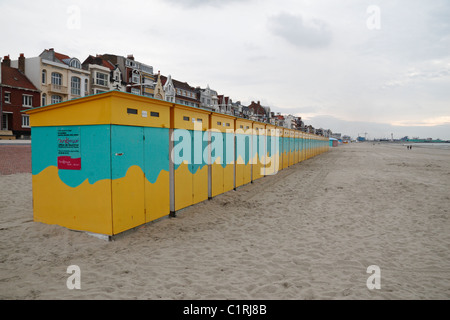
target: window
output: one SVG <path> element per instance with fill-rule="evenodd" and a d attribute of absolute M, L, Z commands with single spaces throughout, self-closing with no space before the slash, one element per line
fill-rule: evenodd
<path fill-rule="evenodd" d="M 131 88 L 131 93 L 134 94 L 140 95 L 140 90 L 136 88 Z"/>
<path fill-rule="evenodd" d="M 199 122 L 202 122 L 202 119 L 201 118 L 197 118 L 198 123 Z"/>
<path fill-rule="evenodd" d="M 62 75 L 60 73 L 52 72 L 51 77 L 51 83 L 54 85 L 60 85 L 58 86 L 62 85 Z"/>
<path fill-rule="evenodd" d="M 130 60 L 127 59 L 126 62 L 127 67 L 128 66 L 135 67 L 136 65 L 134 61 Z"/>
<path fill-rule="evenodd" d="M 61 102 L 62 100 L 61 96 L 57 95 L 52 95 L 51 99 L 51 103 L 53 104 Z"/>
<path fill-rule="evenodd" d="M 10 103 L 11 101 L 11 93 L 9 92 L 5 92 L 4 99 L 5 103 Z"/>
<path fill-rule="evenodd" d="M 22 102 L 23 102 L 22 106 L 27 107 L 32 107 L 32 98 L 34 98 L 30 95 L 23 95 L 22 98 Z"/>
<path fill-rule="evenodd" d="M 217 125 L 221 125 L 222 123 L 221 122 L 217 122 Z"/>
<path fill-rule="evenodd" d="M 77 68 L 77 69 L 81 69 L 81 63 L 77 60 L 79 59 L 72 59 L 70 62 L 70 67 Z"/>
<path fill-rule="evenodd" d="M 46 69 L 42 70 L 42 84 L 46 84 L 46 70 L 44 70 Z"/>
<path fill-rule="evenodd" d="M 101 72 L 96 72 L 96 84 L 99 85 L 104 86 L 108 86 L 108 74 L 100 73 Z"/>
<path fill-rule="evenodd" d="M 71 93 L 72 95 L 76 95 L 81 96 L 81 79 L 77 77 L 71 77 Z"/>
<path fill-rule="evenodd" d="M 28 127 L 26 128 L 30 127 L 29 116 L 27 115 L 22 115 L 22 127 Z"/>
<path fill-rule="evenodd" d="M 140 78 L 139 74 L 137 74 L 133 73 L 132 76 L 132 82 L 135 83 L 140 83 Z"/>
<path fill-rule="evenodd" d="M 159 117 L 159 112 L 151 112 L 151 116 L 154 117 Z"/>
<path fill-rule="evenodd" d="M 190 120 L 189 117 L 185 116 L 183 118 L 184 121 L 189 121 Z"/>
<path fill-rule="evenodd" d="M 127 113 L 130 114 L 136 114 L 136 115 L 138 114 L 138 110 L 136 109 L 131 108 L 127 108 Z"/>
<path fill-rule="evenodd" d="M 41 105 L 44 106 L 47 104 L 46 101 L 46 97 L 47 99 L 45 92 L 42 96 L 42 101 Z"/>
<path fill-rule="evenodd" d="M 88 79 L 85 79 L 84 86 L 85 95 L 89 94 L 88 93 Z"/>

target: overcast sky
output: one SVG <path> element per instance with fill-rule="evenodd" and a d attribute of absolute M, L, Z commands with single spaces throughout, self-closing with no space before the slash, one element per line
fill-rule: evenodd
<path fill-rule="evenodd" d="M 95 0 L 51 1 L 0 0 L 1 56 L 9 54 L 14 61 L 21 52 L 27 57 L 38 56 L 46 47 L 84 61 L 88 55 L 111 53 L 121 55 L 133 54 L 136 60 L 153 66 L 154 70 L 194 86 L 209 87 L 245 104 L 258 100 L 273 111 L 300 116 L 309 124 L 356 137 L 365 133 L 371 138 L 414 136 L 450 139 L 450 0 L 370 0 L 277 0 L 193 0 L 99 1 Z"/>

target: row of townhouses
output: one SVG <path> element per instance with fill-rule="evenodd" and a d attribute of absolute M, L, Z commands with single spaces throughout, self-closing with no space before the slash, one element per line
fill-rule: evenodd
<path fill-rule="evenodd" d="M 213 111 L 285 127 L 328 136 L 332 133 L 328 130 L 315 129 L 311 126 L 305 126 L 300 116 L 274 114 L 269 107 L 260 105 L 260 101 L 252 101 L 250 105 L 246 106 L 212 89 L 207 84 L 206 88 L 194 87 L 185 82 L 173 79 L 170 74 L 166 76 L 154 71 L 152 66 L 135 60 L 133 55 L 123 56 L 108 54 L 89 56 L 82 62 L 78 59 L 58 52 L 52 48 L 44 50 L 38 57 L 27 58 L 21 53 L 17 60 L 11 60 L 9 56 L 4 56 L 1 66 L 0 81 L 0 137 L 22 137 L 30 135 L 30 126 L 28 116 L 22 113 L 23 110 L 52 104 L 113 90 L 117 90 L 189 106 L 206 109 Z"/>

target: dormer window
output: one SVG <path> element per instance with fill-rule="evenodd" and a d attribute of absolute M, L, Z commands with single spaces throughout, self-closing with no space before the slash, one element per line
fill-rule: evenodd
<path fill-rule="evenodd" d="M 77 69 L 81 69 L 81 64 L 79 60 L 75 58 L 73 58 L 70 62 L 70 67 L 77 68 Z"/>

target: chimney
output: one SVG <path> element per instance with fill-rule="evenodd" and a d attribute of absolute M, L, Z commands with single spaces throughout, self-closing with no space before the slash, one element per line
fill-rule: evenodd
<path fill-rule="evenodd" d="M 4 58 L 2 62 L 2 66 L 3 65 L 10 67 L 10 63 L 11 61 L 9 57 L 9 54 L 8 56 L 4 56 Z"/>
<path fill-rule="evenodd" d="M 25 58 L 23 53 L 21 53 L 18 60 L 18 67 L 19 71 L 23 74 L 25 74 Z"/>
<path fill-rule="evenodd" d="M 134 61 L 134 57 L 133 54 L 130 54 L 126 57 L 129 59 Z"/>

